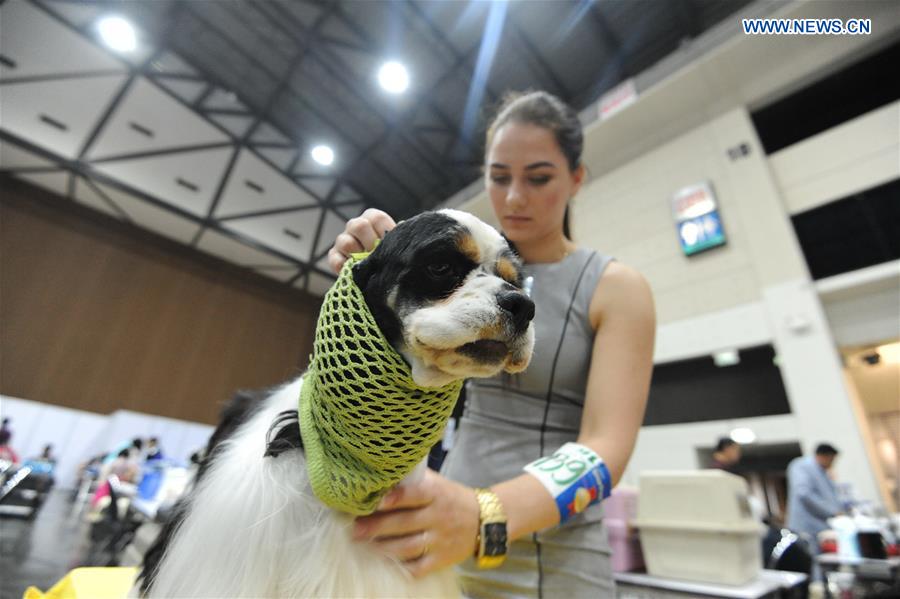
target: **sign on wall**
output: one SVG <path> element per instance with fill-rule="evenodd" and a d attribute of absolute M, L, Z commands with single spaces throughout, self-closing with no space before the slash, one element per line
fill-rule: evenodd
<path fill-rule="evenodd" d="M 713 189 L 709 181 L 698 184 L 684 187 L 673 195 L 671 199 L 671 206 L 682 250 L 688 256 L 725 244 L 726 240 Z"/>

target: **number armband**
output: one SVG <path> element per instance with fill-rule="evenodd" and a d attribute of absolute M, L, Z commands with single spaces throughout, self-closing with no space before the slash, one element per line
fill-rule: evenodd
<path fill-rule="evenodd" d="M 550 456 L 543 457 L 525 466 L 524 470 L 539 480 L 547 489 L 556 502 L 560 515 L 560 524 L 583 511 L 588 507 L 608 497 L 611 491 L 611 477 L 608 469 L 603 460 L 591 449 L 583 445 L 569 442 L 562 446 Z"/>

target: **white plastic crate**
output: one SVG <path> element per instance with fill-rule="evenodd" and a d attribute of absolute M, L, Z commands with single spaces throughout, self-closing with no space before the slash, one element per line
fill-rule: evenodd
<path fill-rule="evenodd" d="M 687 472 L 649 472 L 642 475 L 636 524 L 640 531 L 642 547 L 648 572 L 654 576 L 713 583 L 741 585 L 755 578 L 762 569 L 761 542 L 762 525 L 752 517 L 747 500 L 747 484 L 742 478 L 720 471 L 691 471 Z"/>
<path fill-rule="evenodd" d="M 719 527 L 740 526 L 755 522 L 749 504 L 747 483 L 743 478 L 720 470 L 699 470 L 695 471 L 648 471 L 641 474 L 637 520 L 683 524 L 699 523 L 704 525 L 714 523 Z"/>

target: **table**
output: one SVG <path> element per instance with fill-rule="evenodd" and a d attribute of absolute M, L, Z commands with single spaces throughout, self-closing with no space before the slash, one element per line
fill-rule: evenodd
<path fill-rule="evenodd" d="M 615 573 L 618 599 L 651 599 L 695 597 L 715 597 L 725 599 L 766 599 L 780 597 L 782 591 L 792 589 L 807 582 L 807 574 L 772 570 L 762 570 L 757 578 L 741 586 L 727 585 L 670 579 L 657 577 L 644 573 Z"/>
<path fill-rule="evenodd" d="M 868 580 L 895 581 L 900 579 L 900 557 L 891 557 L 887 559 L 878 559 L 843 557 L 836 554 L 819 554 L 816 559 L 827 581 L 827 573 L 835 572 L 843 568 L 851 570 L 858 580 Z M 829 598 L 833 596 L 830 591 L 829 585 L 825 583 L 825 597 Z"/>

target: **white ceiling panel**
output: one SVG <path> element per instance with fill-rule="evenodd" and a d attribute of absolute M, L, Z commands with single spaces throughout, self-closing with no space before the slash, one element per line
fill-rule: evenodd
<path fill-rule="evenodd" d="M 209 114 L 210 120 L 218 124 L 237 138 L 242 138 L 255 119 L 251 116 L 242 116 L 226 114 Z"/>
<path fill-rule="evenodd" d="M 273 126 L 263 121 L 256 129 L 251 137 L 251 143 L 267 143 L 288 144 L 292 143 L 290 139 L 284 135 Z"/>
<path fill-rule="evenodd" d="M 320 215 L 320 210 L 302 210 L 304 211 L 242 219 L 234 221 L 227 221 L 222 225 L 228 228 L 257 241 L 286 255 L 304 261 L 308 259 L 312 248 L 313 240 Z"/>
<path fill-rule="evenodd" d="M 33 167 L 51 167 L 55 166 L 53 162 L 37 155 L 26 151 L 14 144 L 0 140 L 0 169 L 5 170 Z"/>
<path fill-rule="evenodd" d="M 365 206 L 364 202 L 360 201 L 361 202 L 340 206 L 334 209 L 348 220 L 360 215 L 365 210 Z"/>
<path fill-rule="evenodd" d="M 104 184 L 95 182 L 98 188 L 121 209 L 125 212 L 133 223 L 142 227 L 183 243 L 189 243 L 199 231 L 200 225 L 192 221 L 118 189 Z"/>
<path fill-rule="evenodd" d="M 330 210 L 326 210 L 325 218 L 319 238 L 317 247 L 313 257 L 327 250 L 333 245 L 337 235 L 344 231 L 346 219 L 336 214 Z"/>
<path fill-rule="evenodd" d="M 2 54 L 15 63 L 14 67 L 3 66 L 0 75 L 1 79 L 54 75 L 66 75 L 105 70 L 125 71 L 125 66 L 122 62 L 48 15 L 33 4 L 19 0 L 4 3 L 0 8 L 0 38 L 2 42 Z"/>
<path fill-rule="evenodd" d="M 241 110 L 248 110 L 246 106 L 238 99 L 237 95 L 232 92 L 220 88 L 216 88 L 204 102 L 203 106 L 208 109 Z"/>
<path fill-rule="evenodd" d="M 306 289 L 310 294 L 318 296 L 324 296 L 327 291 L 328 291 L 335 281 L 335 279 L 329 278 L 315 272 L 310 272 L 308 276 L 309 277 Z"/>
<path fill-rule="evenodd" d="M 200 75 L 179 56 L 171 52 L 166 52 L 165 54 L 153 60 L 150 66 L 154 72 L 162 74 L 187 75 L 198 76 Z"/>
<path fill-rule="evenodd" d="M 295 267 L 291 268 L 257 268 L 253 271 L 265 276 L 284 282 L 288 281 L 298 274 L 298 268 Z"/>
<path fill-rule="evenodd" d="M 97 210 L 120 219 L 122 218 L 122 214 L 112 206 L 90 185 L 82 177 L 76 179 L 74 194 L 77 201 Z"/>
<path fill-rule="evenodd" d="M 185 152 L 111 162 L 93 165 L 93 169 L 108 175 L 197 216 L 205 217 L 233 150 L 229 148 Z"/>
<path fill-rule="evenodd" d="M 301 184 L 324 200 L 332 190 L 336 182 L 331 178 L 315 178 L 308 177 L 300 179 Z"/>
<path fill-rule="evenodd" d="M 205 81 L 180 78 L 175 78 L 161 76 L 154 79 L 160 85 L 188 104 L 193 104 L 204 92 L 208 85 Z"/>
<path fill-rule="evenodd" d="M 315 198 L 302 190 L 292 181 L 248 150 L 243 148 L 231 173 L 230 177 L 216 210 L 216 217 L 222 217 L 265 210 L 299 206 L 317 205 Z"/>
<path fill-rule="evenodd" d="M 23 173 L 16 176 L 57 194 L 64 198 L 68 195 L 68 186 L 70 174 L 66 171 L 46 173 Z"/>
<path fill-rule="evenodd" d="M 293 160 L 297 153 L 297 150 L 292 148 L 280 148 L 260 147 L 254 149 L 273 164 L 282 170 L 286 170 Z"/>
<path fill-rule="evenodd" d="M 3 104 L 0 128 L 67 158 L 77 158 L 79 151 L 125 79 L 124 75 L 113 75 L 61 80 L 42 81 L 23 83 L 8 83 L 0 85 Z"/>
<path fill-rule="evenodd" d="M 229 142 L 228 136 L 145 78 L 137 79 L 117 107 L 114 113 L 89 151 L 88 158 L 93 159 L 142 152 L 171 149 L 207 144 Z"/>
<path fill-rule="evenodd" d="M 205 252 L 243 266 L 263 266 L 286 267 L 290 266 L 289 262 L 247 245 L 214 231 L 207 229 L 202 235 L 196 247 Z"/>

